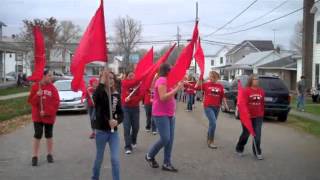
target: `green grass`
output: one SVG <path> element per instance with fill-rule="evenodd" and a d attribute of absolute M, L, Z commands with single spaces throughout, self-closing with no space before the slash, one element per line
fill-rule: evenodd
<path fill-rule="evenodd" d="M 303 131 L 318 137 L 320 137 L 320 122 L 316 121 L 314 121 L 306 119 L 292 115 L 289 115 L 288 120 L 286 124 L 295 128 Z"/>
<path fill-rule="evenodd" d="M 320 104 L 318 103 L 313 103 L 311 97 L 307 97 L 305 101 L 305 112 L 312 113 L 310 114 L 320 115 Z M 296 97 L 294 96 L 292 96 L 291 102 L 291 106 L 292 108 L 297 110 L 296 105 L 297 104 Z"/>
<path fill-rule="evenodd" d="M 13 94 L 24 92 L 28 92 L 29 91 L 29 87 L 11 87 L 4 89 L 0 89 L 0 96 L 3 96 Z"/>
<path fill-rule="evenodd" d="M 11 119 L 15 117 L 31 113 L 31 107 L 27 102 L 27 98 L 29 97 L 19 97 L 21 98 L 17 98 L 8 100 L 1 100 L 0 103 L 0 121 L 3 121 Z"/>

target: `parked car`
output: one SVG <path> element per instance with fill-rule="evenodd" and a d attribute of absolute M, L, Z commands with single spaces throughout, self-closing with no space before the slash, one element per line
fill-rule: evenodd
<path fill-rule="evenodd" d="M 258 76 L 259 80 L 259 84 L 261 88 L 265 90 L 265 116 L 275 116 L 279 121 L 286 122 L 290 109 L 290 102 L 291 98 L 288 89 L 283 81 L 279 77 L 269 76 Z M 234 110 L 235 117 L 239 119 L 239 114 L 237 106 L 238 84 L 239 79 L 242 85 L 242 86 L 246 86 L 249 76 L 244 75 L 238 77 L 232 82 L 230 90 L 225 92 L 225 94 L 229 108 L 229 109 Z"/>
<path fill-rule="evenodd" d="M 82 91 L 75 92 L 71 90 L 71 80 L 58 80 L 54 82 L 54 86 L 57 88 L 60 98 L 60 103 L 58 111 L 86 111 L 87 109 L 87 103 L 86 99 L 83 99 L 82 101 Z"/>
<path fill-rule="evenodd" d="M 226 95 L 226 92 L 230 91 L 231 85 L 231 83 L 227 81 L 223 80 L 219 80 L 218 83 L 220 83 L 224 88 L 224 92 Z M 221 106 L 221 111 L 223 112 L 227 112 L 227 110 L 223 102 Z"/>

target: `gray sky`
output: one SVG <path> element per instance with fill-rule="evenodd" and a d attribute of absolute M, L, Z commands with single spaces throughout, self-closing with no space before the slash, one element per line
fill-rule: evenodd
<path fill-rule="evenodd" d="M 119 16 L 123 16 L 128 15 L 140 21 L 143 25 L 143 39 L 147 41 L 154 40 L 168 40 L 176 38 L 177 28 L 179 25 L 183 40 L 190 38 L 194 23 L 184 21 L 191 21 L 195 19 L 195 4 L 196 0 L 104 0 L 105 14 L 107 25 L 107 33 L 113 35 L 113 22 Z M 302 7 L 302 0 L 289 0 L 280 8 L 268 15 L 250 24 L 240 27 L 236 27 L 263 15 L 286 0 L 258 0 L 251 8 L 226 27 L 214 35 L 202 39 L 207 39 L 232 43 L 238 43 L 246 39 L 254 39 L 273 40 L 274 36 L 273 29 L 276 29 L 276 44 L 282 44 L 286 49 L 290 49 L 290 40 L 294 32 L 294 26 L 296 22 L 302 19 L 302 11 L 289 16 L 285 18 L 261 27 L 248 31 L 231 35 L 218 35 L 220 34 L 235 31 L 256 25 L 280 16 Z M 1 0 L 0 13 L 0 20 L 9 25 L 3 29 L 4 35 L 9 36 L 14 33 L 20 33 L 22 26 L 22 20 L 25 19 L 55 17 L 59 20 L 70 20 L 79 25 L 84 30 L 94 13 L 99 4 L 100 0 Z M 199 29 L 201 35 L 205 35 L 213 31 L 227 22 L 249 5 L 254 0 L 198 0 L 199 6 L 199 16 L 200 20 Z M 205 54 L 213 54 L 220 46 L 214 46 L 203 43 Z M 163 23 L 182 22 L 186 23 L 154 25 Z M 148 48 L 151 44 L 143 47 Z"/>

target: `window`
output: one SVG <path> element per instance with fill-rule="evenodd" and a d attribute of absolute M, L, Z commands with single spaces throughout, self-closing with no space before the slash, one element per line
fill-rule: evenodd
<path fill-rule="evenodd" d="M 212 58 L 211 62 L 211 66 L 214 66 L 214 60 Z"/>
<path fill-rule="evenodd" d="M 220 64 L 223 64 L 223 57 L 220 57 Z"/>
<path fill-rule="evenodd" d="M 316 41 L 317 44 L 320 44 L 320 21 L 317 21 L 317 28 Z"/>

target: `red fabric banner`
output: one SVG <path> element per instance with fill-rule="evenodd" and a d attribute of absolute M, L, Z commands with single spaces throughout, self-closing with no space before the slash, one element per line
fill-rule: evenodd
<path fill-rule="evenodd" d="M 204 54 L 203 50 L 201 46 L 200 38 L 200 36 L 196 45 L 196 50 L 194 56 L 195 59 L 199 67 L 201 72 L 200 75 L 200 79 L 203 79 L 204 72 L 205 60 Z"/>
<path fill-rule="evenodd" d="M 81 39 L 79 44 L 75 52 L 70 69 L 73 76 L 74 76 L 71 85 L 73 91 L 78 91 L 80 88 L 84 93 L 83 86 L 83 76 L 85 68 L 85 65 L 91 62 L 95 61 L 99 61 L 106 62 L 107 60 L 106 34 L 105 27 L 104 11 L 103 4 L 103 0 L 101 0 L 101 3 L 94 16 L 91 20 L 84 34 Z"/>
<path fill-rule="evenodd" d="M 140 59 L 135 69 L 134 73 L 136 78 L 138 78 L 142 76 L 146 70 L 150 68 L 153 64 L 153 55 L 154 57 L 153 46 L 144 56 L 141 60 Z"/>
<path fill-rule="evenodd" d="M 45 47 L 44 38 L 39 26 L 35 26 L 33 27 L 34 43 L 34 69 L 32 75 L 27 78 L 28 80 L 37 82 L 41 80 L 43 76 L 45 66 L 46 62 L 45 55 Z"/>

